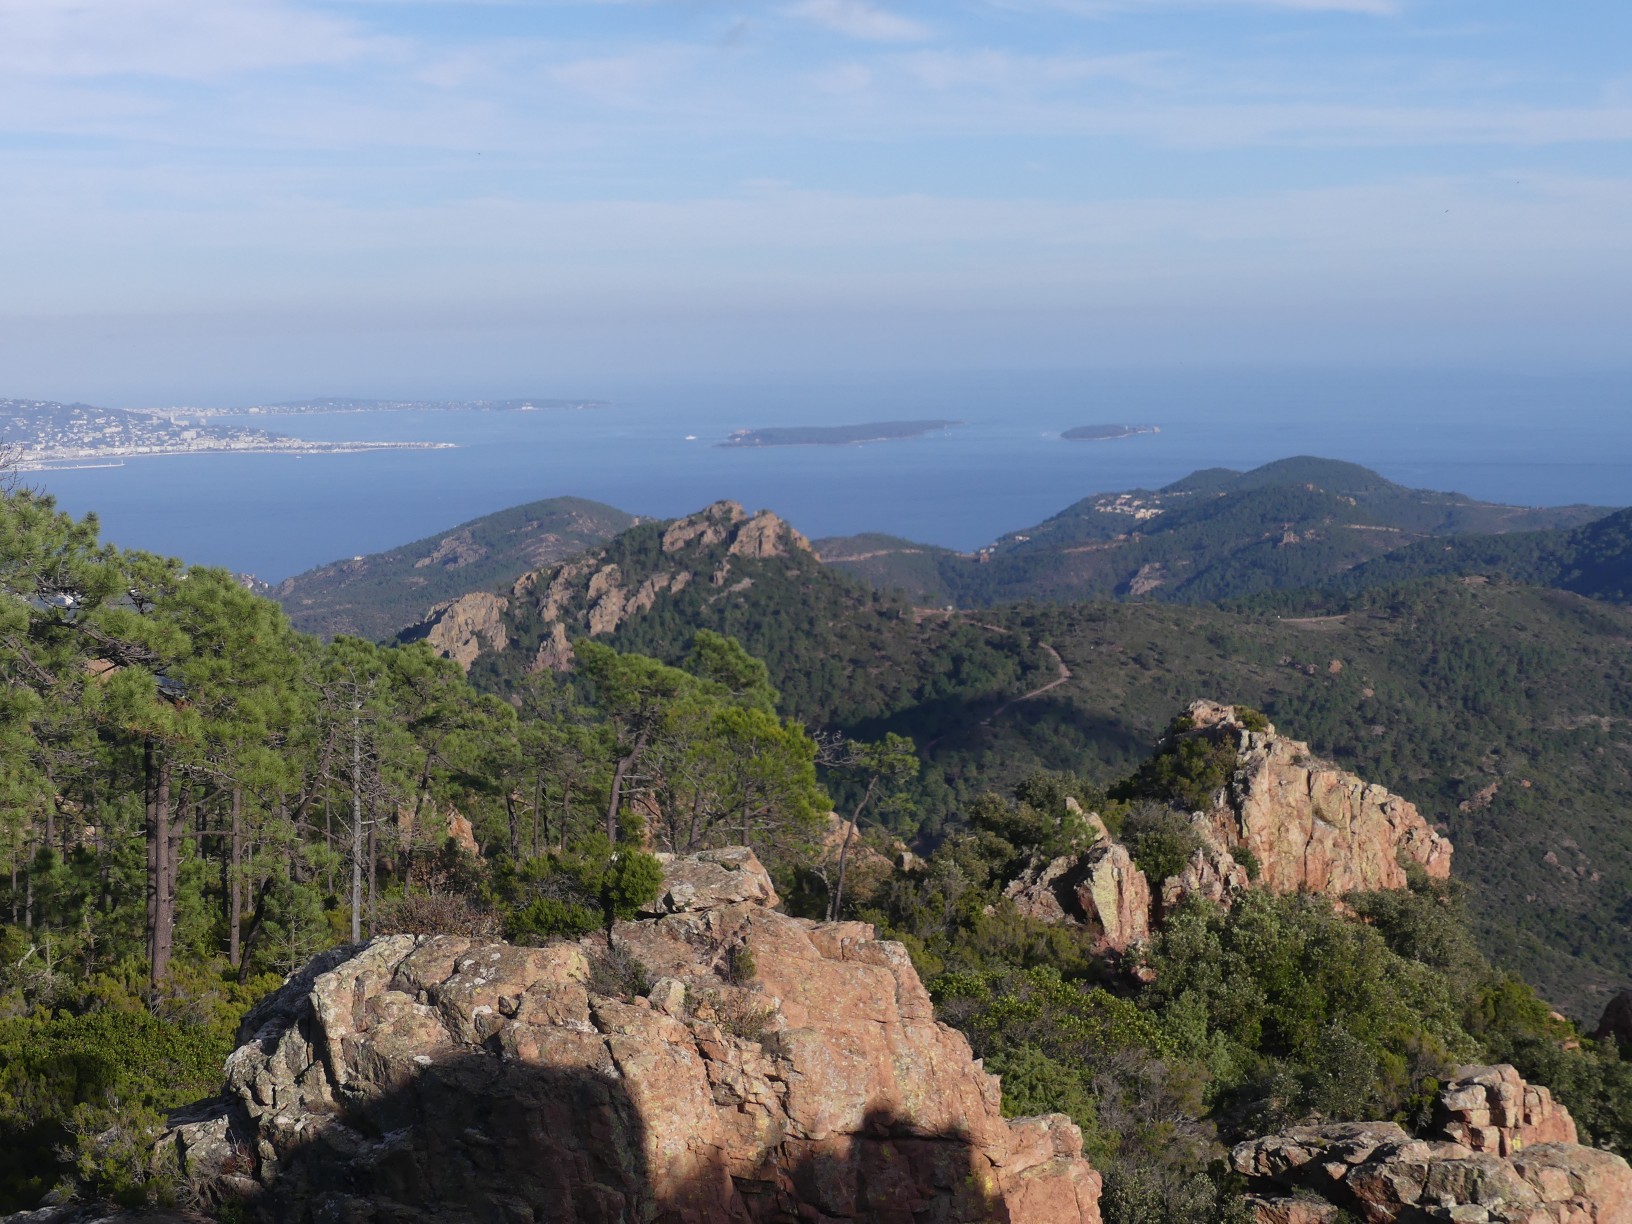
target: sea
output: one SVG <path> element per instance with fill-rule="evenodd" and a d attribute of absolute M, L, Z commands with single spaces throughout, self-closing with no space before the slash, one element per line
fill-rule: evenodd
<path fill-rule="evenodd" d="M 1203 467 L 1247 469 L 1281 457 L 1312 455 L 1357 462 L 1399 483 L 1521 505 L 1632 505 L 1632 373 L 1511 373 L 1324 370 L 1195 370 L 1173 369 L 786 378 L 510 388 L 486 394 L 606 399 L 612 406 L 594 410 L 357 412 L 217 418 L 316 441 L 447 442 L 455 448 L 305 456 L 217 454 L 131 459 L 119 467 L 31 472 L 27 478 L 76 515 L 95 511 L 108 541 L 276 580 L 333 560 L 389 549 L 511 505 L 564 494 L 594 499 L 637 514 L 672 518 L 724 498 L 775 511 L 812 538 L 877 531 L 967 551 L 1047 518 L 1084 496 L 1114 490 L 1158 488 Z M 872 444 L 732 449 L 716 444 L 737 429 L 934 418 L 961 422 L 929 436 Z M 1107 441 L 1063 441 L 1063 430 L 1095 424 L 1155 425 L 1161 432 Z"/>

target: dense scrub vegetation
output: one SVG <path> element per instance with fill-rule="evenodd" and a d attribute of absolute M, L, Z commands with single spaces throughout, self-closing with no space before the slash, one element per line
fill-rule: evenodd
<path fill-rule="evenodd" d="M 1468 932 L 1462 888 L 1416 876 L 1409 892 L 1354 894 L 1343 901 L 1365 921 L 1339 913 L 1331 898 L 1249 892 L 1229 911 L 1193 898 L 1172 915 L 1136 961 L 1114 969 L 1088 951 L 1088 934 L 1026 920 L 1000 895 L 1009 865 L 1055 854 L 1079 837 L 1062 797 L 1068 794 L 1132 821 L 1139 814 L 1075 778 L 1032 777 L 1013 799 L 988 795 L 971 808 L 971 830 L 947 839 L 919 872 L 888 879 L 862 903 L 860 914 L 907 944 L 944 1017 L 967 1033 L 976 1053 L 1004 1078 L 1005 1108 L 1016 1115 L 1059 1109 L 1083 1126 L 1090 1154 L 1106 1175 L 1107 1220 L 1159 1224 L 1233 1218 L 1232 1184 L 1220 1163 L 1227 1143 L 1300 1121 L 1389 1119 L 1421 1127 L 1441 1083 L 1468 1061 L 1512 1061 L 1526 1076 L 1551 1085 L 1582 1125 L 1583 1141 L 1632 1152 L 1632 1067 L 1610 1045 L 1584 1041 L 1521 981 L 1490 966 Z"/>
<path fill-rule="evenodd" d="M 116 549 L 25 490 L 0 503 L 0 1027 L 0 1208 L 31 1206 L 57 1183 L 136 1202 L 165 1186 L 144 1145 L 165 1111 L 209 1093 L 247 1003 L 319 949 L 375 933 L 450 931 L 531 941 L 609 931 L 657 889 L 656 850 L 751 843 L 799 913 L 868 919 L 907 945 L 945 1017 L 1004 1078 L 1011 1113 L 1064 1110 L 1081 1124 L 1106 1179 L 1109 1224 L 1238 1219 L 1239 1207 L 1219 1159 L 1230 1140 L 1299 1119 L 1392 1117 L 1417 1125 L 1439 1082 L 1462 1060 L 1506 1060 L 1556 1090 L 1593 1142 L 1632 1151 L 1632 1067 L 1558 1018 L 1512 968 L 1533 972 L 1548 990 L 1611 982 L 1627 957 L 1626 724 L 1632 615 L 1552 591 L 1450 582 L 1228 610 L 1102 605 L 927 618 L 795 559 L 766 561 L 735 598 L 662 601 L 606 642 L 580 642 L 570 678 L 484 665 L 485 694 L 425 647 L 307 639 L 223 572 Z M 1344 898 L 1357 923 L 1324 898 L 1250 895 L 1229 911 L 1188 903 L 1130 960 L 1098 956 L 1080 930 L 1023 919 L 1001 895 L 1004 883 L 1033 861 L 1082 848 L 1094 810 L 1157 878 L 1193 849 L 1172 805 L 1196 806 L 1226 779 L 1233 762 L 1201 739 L 1148 755 L 1174 709 L 1203 693 L 1250 701 L 1318 749 L 1416 799 L 1453 830 L 1468 890 L 1416 880 L 1410 892 Z M 824 836 L 830 795 L 884 847 L 882 826 L 919 835 L 920 865 L 851 875 Z M 626 994 L 643 972 L 608 937 L 597 972 Z M 614 545 L 629 573 L 650 562 L 657 532 L 640 527 Z M 1017 700 L 1055 675 L 1050 649 L 1071 672 L 1063 685 Z"/>
<path fill-rule="evenodd" d="M 538 939 L 608 927 L 655 893 L 661 874 L 644 846 L 677 851 L 746 841 L 774 865 L 819 864 L 828 800 L 817 780 L 817 756 L 866 780 L 866 746 L 814 738 L 781 714 L 764 666 L 727 637 L 695 633 L 678 667 L 585 642 L 572 680 L 533 675 L 502 699 L 474 691 L 456 666 L 420 645 L 388 649 L 343 636 L 326 645 L 294 633 L 276 606 L 245 591 L 227 573 L 101 545 L 93 518 L 75 522 L 44 497 L 18 490 L 0 500 L 0 1069 L 0 1206 L 25 1206 L 63 1176 L 99 1192 L 125 1194 L 140 1182 L 143 1144 L 160 1114 L 213 1089 L 243 1006 L 320 949 L 378 932 L 452 930 Z"/>

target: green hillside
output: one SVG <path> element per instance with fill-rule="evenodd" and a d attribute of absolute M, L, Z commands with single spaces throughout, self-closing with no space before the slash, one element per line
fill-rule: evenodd
<path fill-rule="evenodd" d="M 789 544 L 763 556 L 744 555 L 737 536 L 703 537 L 666 549 L 668 524 L 639 525 L 589 556 L 542 573 L 506 613 L 506 649 L 479 655 L 470 678 L 492 692 L 512 691 L 554 635 L 573 641 L 591 632 L 609 600 L 623 610 L 615 625 L 601 619 L 601 636 L 617 648 L 679 662 L 698 627 L 731 634 L 765 662 L 789 712 L 816 727 L 872 739 L 891 731 L 913 736 L 927 762 L 912 811 L 896 824 L 928 846 L 962 823 L 969 804 L 985 790 L 1007 787 L 1036 768 L 1071 770 L 1100 785 L 1126 774 L 1146 754 L 1173 711 L 1200 696 L 1252 704 L 1347 767 L 1410 798 L 1453 835 L 1482 946 L 1499 963 L 1522 972 L 1582 1017 L 1632 976 L 1632 834 L 1621 815 L 1632 803 L 1632 612 L 1562 592 L 1500 582 L 1442 580 L 1333 598 L 1279 593 L 1273 607 L 1229 609 L 1148 602 L 1013 606 L 974 613 L 925 613 L 818 563 L 813 553 Z"/>
<path fill-rule="evenodd" d="M 638 522 L 637 517 L 591 500 L 563 497 L 532 502 L 487 515 L 389 551 L 336 562 L 304 572 L 260 591 L 278 601 L 297 630 L 326 638 L 346 634 L 381 641 L 420 619 L 432 605 L 465 593 L 509 584 L 522 574 L 594 546 Z"/>
<path fill-rule="evenodd" d="M 922 602 L 973 607 L 1037 598 L 1057 602 L 1106 597 L 1192 603 L 1236 599 L 1260 592 L 1323 585 L 1377 557 L 1431 538 L 1573 528 L 1603 513 L 1590 507 L 1528 508 L 1478 502 L 1462 495 L 1404 488 L 1359 465 L 1301 456 L 1271 463 L 1244 474 L 1221 468 L 1201 471 L 1156 491 L 1138 490 L 1087 497 L 1037 525 L 1010 533 L 974 556 L 902 542 L 868 546 L 866 537 L 822 541 L 822 552 L 841 568 L 877 586 L 897 589 Z"/>
<path fill-rule="evenodd" d="M 1342 585 L 1352 588 L 1444 575 L 1498 575 L 1617 603 L 1632 603 L 1632 510 L 1622 510 L 1572 529 L 1515 533 L 1507 536 L 1466 536 L 1447 541 L 1423 541 L 1360 567 L 1342 579 Z"/>
<path fill-rule="evenodd" d="M 1442 580 L 1273 613 L 1105 603 L 982 614 L 1034 642 L 1052 644 L 1072 676 L 1055 690 L 1009 707 L 1000 718 L 937 744 L 930 754 L 934 772 L 963 793 L 1024 776 L 1032 767 L 1070 768 L 1097 782 L 1122 776 L 1141 758 L 1173 709 L 1198 696 L 1220 697 L 1260 707 L 1282 727 L 1354 772 L 1409 797 L 1457 843 L 1455 873 L 1472 887 L 1469 903 L 1482 946 L 1495 961 L 1520 972 L 1573 1014 L 1597 1015 L 1607 992 L 1632 979 L 1632 832 L 1625 820 L 1632 793 L 1632 612 L 1560 592 L 1504 583 Z"/>

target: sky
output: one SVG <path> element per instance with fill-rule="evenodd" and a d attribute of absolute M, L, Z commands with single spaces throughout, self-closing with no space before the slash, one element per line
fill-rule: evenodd
<path fill-rule="evenodd" d="M 1626 370 L 1632 278 L 1632 5 L 1613 0 L 856 0 L 0 0 L 0 394 L 113 404 L 240 403 L 313 395 L 592 395 L 610 381 L 805 371 L 1002 370 L 1174 364 Z"/>

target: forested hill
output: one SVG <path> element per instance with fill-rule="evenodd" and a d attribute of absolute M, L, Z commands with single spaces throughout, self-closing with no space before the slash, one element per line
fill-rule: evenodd
<path fill-rule="evenodd" d="M 954 730 L 1018 693 L 1054 678 L 1054 666 L 1043 652 L 1003 628 L 920 616 L 905 600 L 876 592 L 820 563 L 801 536 L 769 511 L 750 516 L 736 503 L 722 502 L 678 521 L 641 524 L 579 558 L 524 576 L 504 595 L 476 594 L 440 608 L 430 619 L 404 634 L 466 664 L 474 684 L 501 693 L 532 671 L 565 668 L 572 661 L 573 643 L 588 635 L 671 663 L 683 657 L 699 627 L 733 636 L 766 664 L 789 712 L 815 726 L 869 735 L 904 726 L 925 741 Z"/>
<path fill-rule="evenodd" d="M 1394 584 L 1404 581 L 1442 575 L 1492 575 L 1564 590 L 1613 603 L 1632 603 L 1632 510 L 1622 510 L 1575 528 L 1496 535 L 1470 535 L 1446 541 L 1420 542 L 1365 564 L 1340 579 L 1338 585 L 1348 589 Z"/>
<path fill-rule="evenodd" d="M 1223 694 L 1258 706 L 1355 771 L 1412 798 L 1455 835 L 1482 943 L 1495 960 L 1539 980 L 1556 1000 L 1583 1015 L 1632 976 L 1632 847 L 1622 815 L 1632 804 L 1632 612 L 1563 593 L 1502 582 L 1443 580 L 1346 596 L 1279 595 L 1276 607 L 1227 611 L 1212 607 L 1114 602 L 932 614 L 871 591 L 818 564 L 799 536 L 774 516 L 723 503 L 683 520 L 641 525 L 588 555 L 521 580 L 510 593 L 457 602 L 416 632 L 445 653 L 466 658 L 478 686 L 505 693 L 533 669 L 560 667 L 586 635 L 673 662 L 684 656 L 696 627 L 735 635 L 765 663 L 789 710 L 814 727 L 872 737 L 890 731 L 912 736 L 926 762 L 912 813 L 896 817 L 897 828 L 930 844 L 959 823 L 980 792 L 1013 783 L 1036 768 L 1071 770 L 1102 784 L 1122 775 L 1144 756 L 1174 710 L 1198 696 Z"/>
<path fill-rule="evenodd" d="M 619 509 L 581 498 L 557 497 L 516 506 L 463 523 L 444 532 L 383 552 L 337 561 L 256 590 L 279 601 L 296 629 L 327 638 L 341 633 L 380 641 L 421 618 L 432 605 L 465 593 L 511 583 L 521 575 L 597 545 L 640 521 Z"/>
<path fill-rule="evenodd" d="M 823 558 L 878 587 L 900 590 L 923 602 L 971 607 L 1030 599 L 1062 601 L 1110 597 L 1194 603 L 1241 598 L 1261 591 L 1318 586 L 1376 557 L 1425 539 L 1577 527 L 1604 513 L 1591 507 L 1529 508 L 1479 502 L 1461 495 L 1405 488 L 1355 464 L 1300 456 L 1242 473 L 1223 468 L 1200 471 L 1159 490 L 1134 490 L 1087 497 L 1034 527 L 1011 532 L 973 556 L 881 537 L 833 538 L 816 542 Z"/>
<path fill-rule="evenodd" d="M 1573 1014 L 1593 1014 L 1632 977 L 1632 831 L 1625 818 L 1632 798 L 1632 611 L 1556 591 L 1496 581 L 1443 579 L 1265 611 L 1106 602 L 979 614 L 1057 652 L 1071 678 L 1058 687 L 932 748 L 928 772 L 971 790 L 1016 777 L 1043 762 L 1103 781 L 1123 775 L 1140 759 L 1172 708 L 1198 695 L 1224 692 L 1257 706 L 1346 768 L 1408 796 L 1453 838 L 1481 945 L 1497 962 L 1522 974 Z"/>
<path fill-rule="evenodd" d="M 1226 1142 L 1302 1121 L 1394 1117 L 1419 1130 L 1441 1084 L 1469 1059 L 1514 1063 L 1574 1111 L 1586 1140 L 1632 1151 L 1632 1071 L 1614 1040 L 1592 1041 L 1502 968 L 1528 973 L 1577 1019 L 1595 1020 L 1607 990 L 1632 982 L 1627 895 L 1632 863 L 1632 610 L 1500 581 L 1448 580 L 1249 610 L 1116 602 L 924 614 L 823 567 L 786 523 L 724 502 L 675 522 L 639 524 L 584 556 L 447 607 L 406 646 L 305 637 L 225 572 L 109 547 L 43 496 L 21 489 L 0 499 L 0 1211 L 36 1206 L 47 1193 L 130 1203 L 200 1202 L 153 1153 L 165 1112 L 212 1093 L 248 1005 L 302 965 L 330 966 L 366 933 L 537 943 L 574 939 L 593 952 L 569 971 L 622 1006 L 657 989 L 625 921 L 665 891 L 658 847 L 678 854 L 746 842 L 768 867 L 791 915 L 874 922 L 912 956 L 937 1008 L 1002 1078 L 1008 1113 L 1068 1112 L 1088 1134 L 1107 1224 L 1240 1224 L 1240 1186 L 1222 1174 Z M 1467 943 L 1460 887 L 1426 877 L 1342 897 L 1249 889 L 1236 905 L 1148 905 L 1150 939 L 1128 958 L 1108 953 L 1100 932 L 1020 910 L 1011 884 L 1083 842 L 1093 809 L 1148 885 L 1191 863 L 1192 809 L 1246 769 L 1243 747 L 1192 736 L 1198 694 L 1258 702 L 1288 732 L 1413 801 L 1457 838 L 1456 869 L 1493 968 Z M 699 992 L 688 1016 L 753 1042 L 764 1021 Z M 715 958 L 720 983 L 753 1002 L 754 944 Z M 868 826 L 851 875 L 831 836 L 830 801 Z M 918 857 L 901 855 L 878 824 L 917 834 Z M 431 644 L 470 655 L 477 691 Z M 413 1076 L 441 1076 L 431 1052 L 400 1064 Z M 217 1152 L 241 1175 L 241 1151 L 224 1128 Z M 254 1219 L 255 1203 L 226 1202 L 217 1219 Z M 1236 708 L 1233 725 L 1269 731 L 1262 713 Z"/>

